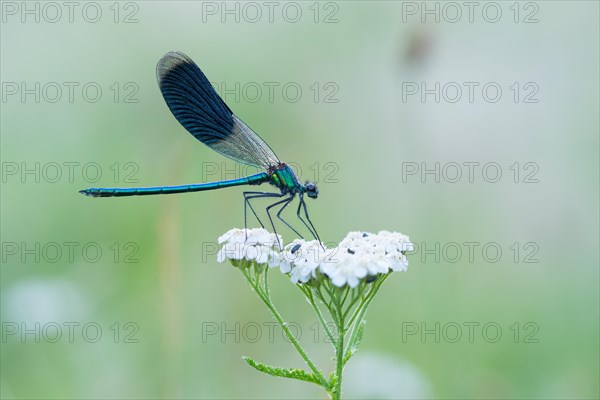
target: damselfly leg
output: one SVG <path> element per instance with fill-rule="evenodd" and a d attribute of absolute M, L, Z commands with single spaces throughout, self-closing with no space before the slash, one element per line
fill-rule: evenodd
<path fill-rule="evenodd" d="M 278 205 L 283 204 L 283 205 L 279 210 L 276 215 L 279 220 L 280 220 L 287 226 L 297 235 L 301 238 L 303 238 L 303 236 L 286 221 L 280 215 L 285 208 L 293 201 L 295 195 L 291 195 L 287 198 L 272 204 L 266 208 L 266 211 L 274 230 L 275 229 L 270 212 L 270 209 Z"/>
<path fill-rule="evenodd" d="M 297 211 L 297 215 L 298 217 L 303 223 L 310 232 L 315 239 L 320 243 L 322 243 L 318 234 L 308 214 L 306 205 L 302 194 L 299 194 L 299 203 Z M 308 222 L 308 225 L 307 223 L 302 217 L 300 213 L 301 213 L 301 208 L 303 209 L 305 217 Z"/>
<path fill-rule="evenodd" d="M 282 214 L 285 209 L 291 204 L 295 197 L 295 194 L 290 194 L 285 198 L 274 203 L 266 207 L 266 212 L 272 229 L 275 234 L 278 233 L 271 215 L 271 209 L 280 205 L 282 205 L 276 213 L 276 217 L 281 221 L 300 238 L 304 238 L 290 223 L 283 218 Z M 244 198 L 244 226 L 247 230 L 247 208 L 249 207 L 255 217 L 263 229 L 265 227 L 250 201 L 251 200 L 259 198 L 280 198 L 286 196 L 286 194 L 282 194 L 270 192 L 263 192 L 252 191 L 248 192 L 243 192 Z M 299 194 L 299 205 L 296 213 L 298 218 L 317 241 L 321 242 L 320 238 L 308 214 L 307 208 L 302 194 Z M 302 211 L 306 220 L 302 216 Z"/>
<path fill-rule="evenodd" d="M 247 239 L 247 207 L 250 207 L 251 211 L 258 221 L 262 228 L 264 228 L 264 225 L 258 216 L 251 203 L 250 202 L 251 199 L 259 198 L 274 197 L 280 198 L 284 196 L 283 194 L 270 192 L 265 192 L 249 191 L 247 192 L 243 192 L 244 200 L 244 227 L 246 231 L 246 241 Z M 274 231 L 275 229 L 271 221 Z"/>

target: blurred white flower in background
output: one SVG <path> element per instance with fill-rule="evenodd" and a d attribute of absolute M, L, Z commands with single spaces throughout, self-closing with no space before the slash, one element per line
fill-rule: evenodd
<path fill-rule="evenodd" d="M 89 314 L 89 303 L 77 286 L 67 280 L 61 279 L 28 279 L 13 285 L 2 293 L 2 309 L 3 321 L 15 321 L 26 324 L 31 329 L 31 324 L 38 323 L 42 325 L 49 323 L 60 323 L 65 321 L 82 320 Z"/>
<path fill-rule="evenodd" d="M 401 359 L 387 355 L 364 352 L 358 352 L 353 362 L 348 364 L 344 372 L 344 399 L 430 399 L 434 397 L 430 382 L 417 367 Z"/>

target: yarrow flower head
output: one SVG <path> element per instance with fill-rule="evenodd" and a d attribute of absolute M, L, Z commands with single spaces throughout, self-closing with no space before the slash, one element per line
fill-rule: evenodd
<path fill-rule="evenodd" d="M 279 244 L 282 240 L 281 236 L 269 232 L 263 228 L 253 229 L 242 229 L 234 228 L 218 238 L 218 243 L 223 245 L 217 254 L 217 261 L 221 263 L 228 259 L 231 260 L 240 260 L 253 261 L 259 264 L 270 264 L 278 263 L 279 257 Z"/>
<path fill-rule="evenodd" d="M 378 264 L 380 268 L 377 270 L 370 270 L 370 274 L 381 273 L 386 273 L 388 269 L 395 271 L 406 271 L 408 264 L 405 253 L 413 250 L 413 245 L 407 236 L 397 232 L 381 231 L 376 234 L 357 232 L 350 232 L 340 243 L 339 247 L 344 248 L 350 253 L 354 253 L 366 259 L 370 258 Z"/>
<path fill-rule="evenodd" d="M 282 273 L 289 273 L 291 281 L 295 283 L 307 283 L 311 278 L 315 278 L 319 267 L 326 257 L 329 252 L 322 244 L 315 240 L 309 241 L 305 241 L 302 239 L 297 239 L 286 246 L 280 255 L 280 262 L 279 266 Z"/>
<path fill-rule="evenodd" d="M 407 236 L 396 232 L 381 231 L 377 234 L 362 232 L 351 232 L 342 240 L 329 257 L 320 264 L 320 271 L 331 279 L 334 285 L 339 287 L 347 285 L 354 288 L 362 281 L 370 282 L 380 274 L 386 274 L 391 271 L 406 271 L 408 264 L 405 253 L 412 250 L 412 244 Z"/>
<path fill-rule="evenodd" d="M 408 264 L 405 252 L 413 250 L 413 245 L 407 236 L 397 232 L 381 231 L 377 234 L 364 232 L 350 232 L 336 247 L 328 248 L 317 241 L 308 241 L 297 239 L 285 246 L 282 250 L 278 252 L 278 245 L 282 238 L 263 229 L 233 229 L 219 238 L 219 243 L 223 245 L 217 256 L 218 261 L 222 262 L 227 259 L 255 261 L 259 264 L 267 264 L 271 267 L 279 267 L 281 272 L 289 275 L 292 282 L 302 284 L 321 279 L 329 279 L 334 286 L 341 287 L 347 285 L 353 289 L 362 282 L 370 282 L 380 275 L 395 271 L 407 271 Z"/>

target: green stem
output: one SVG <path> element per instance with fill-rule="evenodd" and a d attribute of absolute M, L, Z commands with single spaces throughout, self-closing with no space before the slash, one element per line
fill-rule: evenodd
<path fill-rule="evenodd" d="M 364 319 L 367 310 L 370 303 L 383 282 L 389 275 L 389 272 L 387 275 L 383 275 L 374 285 L 358 307 L 355 313 L 352 317 L 350 323 L 348 324 L 348 328 L 352 327 L 351 330 L 350 340 L 347 342 L 351 344 L 355 342 L 358 331 Z M 357 316 L 359 317 L 355 320 Z M 344 350 L 345 352 L 348 350 Z"/>
<path fill-rule="evenodd" d="M 365 303 L 369 303 L 373 297 L 377 292 L 382 284 L 389 275 L 389 273 L 380 277 L 376 282 L 373 282 L 371 287 L 369 291 L 366 296 L 362 299 L 360 304 L 355 310 L 349 321 L 348 326 L 349 328 L 354 322 L 354 321 L 361 310 L 365 305 Z"/>
<path fill-rule="evenodd" d="M 363 308 L 368 299 L 374 294 L 374 288 L 373 286 L 364 298 L 363 297 L 360 303 L 356 308 L 351 316 L 347 326 L 348 328 L 353 325 L 354 322 L 356 318 L 359 314 Z"/>
<path fill-rule="evenodd" d="M 339 288 L 335 287 L 329 282 L 325 282 L 323 285 L 327 294 L 329 297 L 329 302 L 327 302 L 321 292 L 319 292 L 320 298 L 323 303 L 324 303 L 332 318 L 337 324 L 339 320 L 343 319 L 343 313 L 341 303 L 337 300 L 340 300 L 339 292 Z"/>
<path fill-rule="evenodd" d="M 325 390 L 329 391 L 329 384 L 319 369 L 314 364 L 305 352 L 295 337 L 289 329 L 287 325 L 273 304 L 271 303 L 269 298 L 258 285 L 254 285 L 252 281 L 245 271 L 242 268 L 242 272 L 248 282 L 254 289 L 261 299 L 269 309 L 272 314 L 282 328 L 287 337 L 288 337 L 298 352 L 321 383 L 321 385 Z"/>
<path fill-rule="evenodd" d="M 335 301 L 335 305 L 337 309 L 337 313 L 338 317 L 336 320 L 336 325 L 337 323 L 339 333 L 336 345 L 336 378 L 335 386 L 331 394 L 332 400 L 337 400 L 341 399 L 342 378 L 344 363 L 344 337 L 346 332 L 344 328 L 344 318 L 342 309 L 342 303 Z"/>
<path fill-rule="evenodd" d="M 360 295 L 354 295 L 350 303 L 344 312 L 344 318 L 346 318 L 356 303 L 361 297 Z"/>
<path fill-rule="evenodd" d="M 345 286 L 344 289 L 344 295 L 341 301 L 341 305 L 343 305 L 345 302 L 347 297 L 350 292 L 350 290 L 348 286 Z"/>
<path fill-rule="evenodd" d="M 322 326 L 334 348 L 336 347 L 336 340 L 333 335 L 328 326 L 320 309 L 316 303 L 313 295 L 310 288 L 305 287 L 307 286 L 297 285 L 303 292 L 308 299 L 313 309 L 317 315 L 320 322 Z"/>
<path fill-rule="evenodd" d="M 270 292 L 268 284 L 268 272 L 269 268 L 266 268 L 264 274 L 264 286 L 266 295 L 270 302 Z"/>

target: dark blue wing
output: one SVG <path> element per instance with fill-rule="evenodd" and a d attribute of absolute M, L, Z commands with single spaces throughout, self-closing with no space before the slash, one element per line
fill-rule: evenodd
<path fill-rule="evenodd" d="M 183 127 L 199 140 L 221 154 L 238 162 L 266 169 L 279 163 L 278 158 L 266 143 L 242 121 L 236 117 L 216 92 L 206 77 L 195 63 L 187 56 L 180 52 L 169 52 L 162 57 L 157 66 L 157 76 L 159 87 L 168 106 L 173 114 Z"/>

